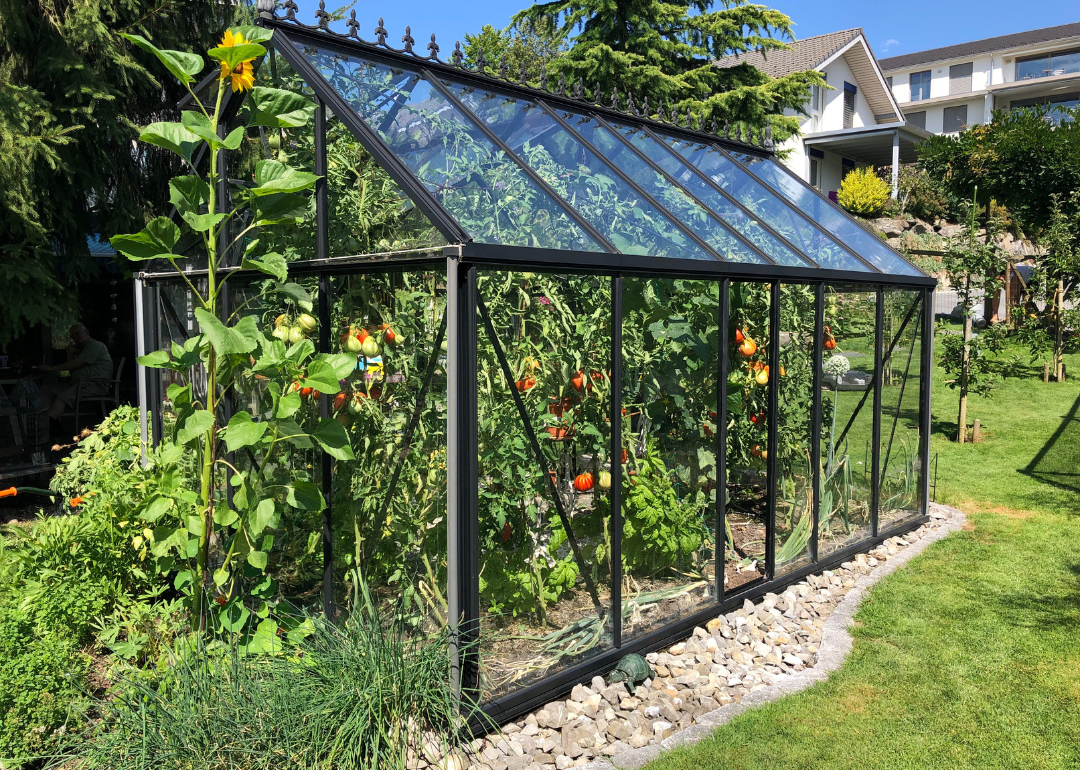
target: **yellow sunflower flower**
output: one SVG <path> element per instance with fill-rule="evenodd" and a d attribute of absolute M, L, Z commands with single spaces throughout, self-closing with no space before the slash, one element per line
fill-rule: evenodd
<path fill-rule="evenodd" d="M 227 63 L 221 61 L 221 72 L 219 76 L 219 80 L 231 79 L 231 85 L 233 92 L 240 92 L 252 88 L 254 84 L 253 58 L 242 61 L 234 67 L 230 67 Z M 234 47 L 248 43 L 241 33 L 233 34 L 230 30 L 226 30 L 221 42 L 221 47 Z"/>

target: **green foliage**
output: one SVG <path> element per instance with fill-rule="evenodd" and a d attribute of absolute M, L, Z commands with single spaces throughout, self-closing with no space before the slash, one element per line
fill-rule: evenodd
<path fill-rule="evenodd" d="M 534 20 L 525 19 L 502 31 L 490 25 L 484 25 L 479 33 L 466 33 L 464 50 L 466 65 L 476 68 L 479 55 L 483 52 L 487 68 L 494 71 L 504 60 L 511 74 L 518 78 L 523 71 L 527 81 L 537 81 L 553 60 L 566 52 L 568 45 L 560 36 L 548 18 Z"/>
<path fill-rule="evenodd" d="M 809 70 L 774 79 L 745 63 L 723 68 L 714 67 L 714 60 L 744 52 L 784 50 L 792 34 L 790 18 L 777 11 L 740 0 L 725 1 L 721 10 L 712 10 L 713 2 L 663 4 L 657 0 L 619 0 L 610 4 L 592 0 L 554 0 L 532 6 L 514 16 L 513 23 L 551 24 L 555 29 L 555 40 L 571 44 L 567 53 L 554 59 L 548 66 L 549 77 L 565 77 L 568 84 L 581 80 L 590 95 L 597 84 L 605 102 L 615 90 L 624 106 L 629 92 L 638 106 L 647 98 L 652 113 L 665 104 L 668 116 L 673 105 L 683 114 L 689 111 L 704 125 L 729 121 L 757 128 L 764 127 L 766 115 L 771 115 L 778 141 L 797 131 L 797 119 L 780 117 L 785 108 L 802 112 L 813 84 L 825 85 L 819 73 Z"/>
<path fill-rule="evenodd" d="M 21 768 L 28 760 L 57 752 L 67 730 L 78 723 L 71 704 L 79 698 L 89 666 L 89 658 L 79 651 L 76 641 L 59 627 L 54 633 L 39 634 L 33 618 L 13 602 L 0 600 L 0 763 L 6 768 Z"/>
<path fill-rule="evenodd" d="M 427 750 L 431 761 L 457 743 L 461 721 L 473 713 L 467 708 L 461 714 L 449 690 L 448 630 L 444 627 L 433 639 L 415 639 L 394 612 L 382 616 L 363 587 L 353 613 L 338 625 L 321 617 L 304 619 L 287 637 L 270 638 L 271 655 L 251 656 L 231 638 L 190 642 L 169 653 L 169 664 L 155 682 L 142 677 L 125 677 L 110 700 L 99 703 L 105 720 L 72 749 L 83 767 L 110 769 L 224 767 L 247 770 L 293 767 L 330 767 L 359 770 L 375 767 L 404 770 L 410 757 Z"/>
<path fill-rule="evenodd" d="M 933 177 L 923 168 L 916 164 L 906 164 L 900 166 L 898 184 L 898 216 L 908 215 L 931 222 L 940 217 L 948 217 L 952 210 L 950 198 L 941 181 Z"/>
<path fill-rule="evenodd" d="M 875 171 L 871 166 L 852 170 L 845 176 L 837 193 L 839 205 L 850 213 L 868 217 L 876 215 L 885 209 L 890 199 L 890 186 Z"/>
<path fill-rule="evenodd" d="M 75 4 L 50 0 L 4 3 L 0 42 L 0 284 L 0 346 L 32 324 L 49 322 L 62 312 L 74 310 L 71 287 L 94 271 L 85 238 L 96 232 L 108 236 L 120 230 L 140 226 L 148 212 L 165 204 L 169 176 L 180 167 L 166 152 L 150 147 L 132 151 L 138 124 L 169 114 L 184 92 L 178 85 L 157 80 L 148 67 L 152 59 L 131 52 L 117 34 L 120 30 L 150 36 L 167 31 L 181 47 L 209 45 L 212 36 L 234 11 L 230 6 L 204 0 L 165 4 L 151 0 L 98 0 Z"/>

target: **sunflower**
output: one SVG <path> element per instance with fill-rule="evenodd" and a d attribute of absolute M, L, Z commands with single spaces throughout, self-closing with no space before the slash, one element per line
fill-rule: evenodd
<path fill-rule="evenodd" d="M 253 58 L 242 61 L 234 67 L 230 67 L 226 62 L 221 62 L 221 72 L 219 76 L 219 80 L 231 79 L 231 85 L 233 92 L 243 91 L 252 88 L 254 84 Z M 224 48 L 242 45 L 248 43 L 241 33 L 233 34 L 230 29 L 225 31 L 220 46 Z"/>

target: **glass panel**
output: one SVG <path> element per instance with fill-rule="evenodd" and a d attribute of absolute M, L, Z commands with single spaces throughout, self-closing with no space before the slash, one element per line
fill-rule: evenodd
<path fill-rule="evenodd" d="M 1050 58 L 1048 55 L 1034 59 L 1030 59 L 1023 61 L 1018 61 L 1016 67 L 1016 80 L 1025 80 L 1044 77 L 1052 74 Z"/>
<path fill-rule="evenodd" d="M 482 271 L 479 286 L 498 340 L 492 340 L 480 318 L 478 346 L 479 502 L 481 630 L 480 659 L 483 700 L 499 697 L 601 653 L 611 647 L 610 486 L 609 428 L 610 368 L 610 278 L 602 277 Z M 495 352 L 496 341 L 505 354 L 528 413 L 529 426 L 539 442 L 544 459 L 538 461 Z M 558 506 L 552 493 L 551 481 L 558 487 Z M 570 336 L 574 344 L 561 344 Z"/>
<path fill-rule="evenodd" d="M 403 613 L 409 626 L 421 632 L 434 632 L 446 626 L 446 373 L 442 344 L 445 340 L 445 292 L 442 274 L 424 271 L 392 272 L 332 276 L 332 351 L 356 356 L 356 367 L 331 405 L 333 417 L 347 427 L 356 460 L 335 463 L 331 489 L 333 523 L 335 596 L 338 607 L 347 612 L 355 605 L 361 576 L 376 600 Z"/>
<path fill-rule="evenodd" d="M 661 168 L 724 221 L 757 246 L 778 264 L 807 268 L 808 263 L 793 252 L 790 248 L 768 232 L 692 170 L 687 163 L 672 153 L 661 143 L 642 130 L 626 126 L 617 126 L 617 130 L 640 152 Z"/>
<path fill-rule="evenodd" d="M 838 239 L 868 261 L 883 273 L 919 276 L 921 273 L 888 248 L 882 241 L 845 214 L 833 207 L 828 200 L 815 193 L 774 160 L 740 153 L 736 158 L 746 164 L 758 177 Z"/>
<path fill-rule="evenodd" d="M 857 291 L 844 287 L 825 287 L 823 340 L 821 482 L 818 551 L 819 558 L 870 536 L 872 531 L 871 511 L 873 410 L 874 406 L 873 385 L 876 306 L 876 292 Z"/>
<path fill-rule="evenodd" d="M 822 267 L 836 269 L 867 271 L 867 267 L 808 221 L 800 216 L 766 187 L 760 183 L 723 153 L 711 147 L 667 136 L 664 140 L 683 157 L 762 220 Z"/>
<path fill-rule="evenodd" d="M 725 574 L 725 593 L 731 593 L 765 577 L 766 525 L 768 514 L 767 490 L 768 404 L 768 349 L 771 303 L 768 283 L 731 282 L 729 294 L 729 334 L 727 400 L 728 439 L 726 450 L 727 484 Z"/>
<path fill-rule="evenodd" d="M 591 153 L 578 138 L 565 131 L 556 120 L 532 103 L 495 93 L 456 84 L 447 85 L 474 112 L 483 123 L 568 201 L 572 201 L 577 211 L 623 253 L 694 259 L 714 259 L 679 231 L 665 214 L 657 210 L 614 174 L 605 162 Z"/>
<path fill-rule="evenodd" d="M 477 242 L 602 252 L 602 248 L 578 226 L 560 206 L 542 190 L 480 130 L 469 116 L 462 114 L 417 72 L 298 45 L 301 52 L 436 198 Z"/>
<path fill-rule="evenodd" d="M 623 349 L 626 353 L 621 394 L 626 415 L 623 425 L 623 445 L 629 449 L 623 488 L 623 640 L 633 639 L 715 602 L 716 448 L 716 413 L 719 366 L 718 329 L 719 281 L 624 279 Z"/>
<path fill-rule="evenodd" d="M 922 463 L 920 454 L 921 410 L 921 355 L 922 311 L 921 292 L 887 289 L 884 293 L 884 311 L 881 426 L 879 514 L 879 532 L 884 532 L 904 521 L 921 515 Z M 886 359 L 890 345 L 895 338 L 897 342 Z"/>
<path fill-rule="evenodd" d="M 671 213 L 675 219 L 711 246 L 727 261 L 764 264 L 764 260 L 741 242 L 714 217 L 682 190 L 668 182 L 663 175 L 653 169 L 635 153 L 595 120 L 579 114 L 564 113 L 576 131 L 587 141 L 599 150 L 612 167 L 617 168 Z"/>
<path fill-rule="evenodd" d="M 151 343 L 153 350 L 170 350 L 173 343 L 181 346 L 201 332 L 193 314 L 196 304 L 186 284 L 180 280 L 167 280 L 151 286 L 158 305 L 157 312 L 158 327 L 156 345 Z M 172 438 L 178 415 L 166 392 L 170 384 L 185 385 L 183 374 L 165 369 L 149 369 L 150 376 L 157 378 L 162 400 L 160 417 L 162 421 L 161 434 Z M 204 400 L 207 386 L 205 368 L 200 364 L 192 368 L 191 383 L 196 398 Z M 197 278 L 194 282 L 198 290 L 205 292 L 205 280 Z"/>
<path fill-rule="evenodd" d="M 814 287 L 805 285 L 780 285 L 780 372 L 778 400 L 777 485 L 775 531 L 775 563 L 774 578 L 809 562 L 813 519 L 811 447 L 813 380 L 814 327 L 816 300 Z"/>

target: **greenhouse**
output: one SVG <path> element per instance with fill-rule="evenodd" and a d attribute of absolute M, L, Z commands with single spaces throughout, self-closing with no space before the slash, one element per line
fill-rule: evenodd
<path fill-rule="evenodd" d="M 294 493 L 321 494 L 325 507 L 299 505 L 276 525 L 270 557 L 286 565 L 279 591 L 295 603 L 339 615 L 361 600 L 358 585 L 407 616 L 419 635 L 449 627 L 456 686 L 475 694 L 494 718 L 505 721 L 614 666 L 623 655 L 657 649 L 711 617 L 833 565 L 926 521 L 933 280 L 776 160 L 769 131 L 700 124 L 664 106 L 637 105 L 630 94 L 599 94 L 585 83 L 526 83 L 502 61 L 465 66 L 462 52 L 404 34 L 401 50 L 391 46 L 381 22 L 366 43 L 353 16 L 344 35 L 330 30 L 325 12 L 312 27 L 298 22 L 291 1 L 283 19 L 265 12 L 260 23 L 275 33 L 257 77 L 315 100 L 313 124 L 260 130 L 261 150 L 320 176 L 304 222 L 259 237 L 289 260 L 287 286 L 232 261 L 226 311 L 252 314 L 279 339 L 357 358 L 337 396 L 306 397 L 294 421 L 334 417 L 349 431 L 351 460 L 296 441 L 289 462 L 258 470 L 290 477 Z M 136 281 L 141 355 L 197 334 L 190 292 L 206 275 L 147 270 Z M 175 421 L 172 372 L 140 368 L 146 435 L 161 436 Z M 236 413 L 261 398 L 256 376 L 230 391 L 223 409 Z M 256 463 L 237 452 L 233 464 Z"/>

